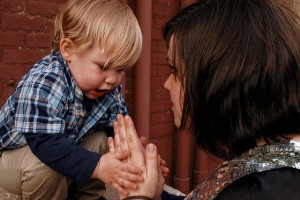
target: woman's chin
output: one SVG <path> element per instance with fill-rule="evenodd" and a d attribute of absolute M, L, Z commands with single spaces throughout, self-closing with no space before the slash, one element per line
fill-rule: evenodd
<path fill-rule="evenodd" d="M 174 123 L 177 128 L 179 128 L 181 124 L 181 121 L 177 119 L 174 119 Z"/>

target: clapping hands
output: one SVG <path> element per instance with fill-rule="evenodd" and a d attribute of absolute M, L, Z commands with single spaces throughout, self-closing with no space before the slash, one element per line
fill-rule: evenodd
<path fill-rule="evenodd" d="M 148 144 L 145 149 L 143 145 L 137 134 L 132 120 L 128 115 L 124 117 L 121 115 L 117 115 L 117 120 L 114 124 L 115 137 L 108 139 L 109 148 L 111 153 L 122 152 L 122 151 L 129 152 L 128 157 L 122 161 L 126 162 L 138 167 L 142 170 L 143 181 L 137 183 L 137 189 L 129 189 L 127 190 L 121 185 L 116 182 L 111 185 L 119 192 L 120 199 L 123 199 L 128 196 L 144 196 L 148 197 L 152 199 L 159 199 L 163 189 L 164 181 L 163 174 L 167 176 L 169 169 L 165 166 L 166 162 L 162 160 L 158 154 L 156 146 L 153 144 Z"/>

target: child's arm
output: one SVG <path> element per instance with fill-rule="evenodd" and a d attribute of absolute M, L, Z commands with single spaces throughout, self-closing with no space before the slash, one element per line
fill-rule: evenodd
<path fill-rule="evenodd" d="M 55 135 L 47 134 L 26 134 L 26 138 L 31 149 L 36 156 L 43 162 L 57 171 L 65 175 L 80 184 L 86 183 L 91 178 L 96 178 L 100 179 L 106 183 L 109 184 L 115 183 L 121 186 L 118 192 L 123 194 L 126 189 L 134 189 L 136 186 L 135 182 L 142 181 L 141 170 L 137 167 L 135 167 L 128 163 L 122 163 L 121 160 L 127 159 L 128 152 L 111 153 L 113 152 L 101 155 L 97 153 L 90 152 L 74 143 L 72 143 L 66 139 L 63 135 L 53 134 Z"/>
<path fill-rule="evenodd" d="M 91 177 L 92 178 L 96 178 L 100 179 L 106 183 L 112 185 L 116 185 L 120 186 L 116 188 L 118 192 L 126 196 L 128 194 L 127 190 L 135 190 L 137 187 L 137 182 L 143 182 L 142 171 L 140 168 L 129 163 L 123 162 L 121 161 L 127 159 L 128 155 L 128 151 L 120 151 L 118 152 L 110 152 L 102 155 Z"/>

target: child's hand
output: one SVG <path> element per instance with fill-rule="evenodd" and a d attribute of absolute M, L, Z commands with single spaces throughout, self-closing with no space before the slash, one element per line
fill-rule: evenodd
<path fill-rule="evenodd" d="M 135 190 L 137 187 L 137 183 L 143 181 L 142 170 L 136 166 L 126 162 L 121 162 L 126 159 L 127 159 L 128 155 L 128 151 L 120 151 L 116 152 L 109 152 L 101 156 L 100 162 L 99 162 L 97 167 L 98 169 L 97 177 L 106 183 L 112 185 L 118 192 L 118 193 L 122 194 L 126 196 L 128 194 L 127 190 Z"/>
<path fill-rule="evenodd" d="M 166 161 L 160 158 L 160 166 L 162 173 L 163 176 L 166 177 L 168 176 L 169 170 L 169 168 L 165 165 L 167 164 Z"/>

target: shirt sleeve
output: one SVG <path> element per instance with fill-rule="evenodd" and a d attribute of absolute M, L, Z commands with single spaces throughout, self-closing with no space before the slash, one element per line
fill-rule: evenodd
<path fill-rule="evenodd" d="M 65 138 L 62 134 L 42 134 L 26 133 L 25 136 L 26 140 L 34 155 L 35 155 L 44 163 L 56 171 L 66 176 L 79 184 L 83 184 L 87 182 L 90 178 L 101 156 L 97 153 L 91 152 Z"/>
<path fill-rule="evenodd" d="M 182 196 L 178 196 L 171 194 L 167 193 L 169 192 L 163 191 L 161 196 L 161 200 L 182 200 L 186 197 Z"/>

